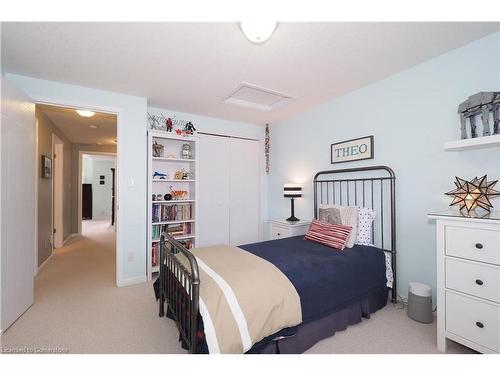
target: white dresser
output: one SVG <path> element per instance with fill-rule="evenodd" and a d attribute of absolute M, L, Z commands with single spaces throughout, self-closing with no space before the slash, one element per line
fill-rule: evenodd
<path fill-rule="evenodd" d="M 273 219 L 268 221 L 269 227 L 269 240 L 272 240 L 294 236 L 305 235 L 307 232 L 312 221 L 305 220 L 301 220 L 297 222 L 289 222 L 285 220 Z"/>
<path fill-rule="evenodd" d="M 460 216 L 457 211 L 430 214 L 429 217 L 436 220 L 437 244 L 437 342 L 439 351 L 446 352 L 446 341 L 449 339 L 483 353 L 500 353 L 500 212 L 494 212 L 483 218 L 473 218 Z"/>

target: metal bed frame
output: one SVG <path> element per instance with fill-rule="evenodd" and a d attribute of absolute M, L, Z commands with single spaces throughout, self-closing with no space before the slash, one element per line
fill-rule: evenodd
<path fill-rule="evenodd" d="M 318 172 L 314 177 L 313 183 L 314 197 L 314 217 L 318 218 L 320 205 L 326 204 L 341 205 L 347 206 L 351 205 L 371 208 L 377 213 L 372 227 L 372 238 L 373 244 L 391 255 L 391 266 L 393 274 L 393 283 L 391 295 L 392 304 L 397 302 L 396 244 L 396 223 L 395 174 L 393 170 L 386 166 L 370 166 L 364 167 L 322 171 Z M 380 177 L 361 177 L 346 178 L 342 177 L 336 178 L 338 176 L 367 174 L 366 172 L 378 172 Z M 388 223 L 390 233 L 386 233 Z M 390 241 L 385 241 L 388 234 Z M 387 195 L 385 204 L 383 198 Z"/>
<path fill-rule="evenodd" d="M 375 208 L 374 192 L 378 184 L 380 188 L 380 215 L 377 215 L 379 221 L 372 226 L 372 239 L 375 239 L 375 227 L 381 231 L 377 239 L 381 243 L 374 245 L 391 254 L 392 269 L 394 277 L 392 292 L 392 302 L 397 302 L 396 276 L 395 195 L 395 174 L 389 167 L 383 166 L 366 167 L 324 171 L 318 172 L 314 177 L 313 183 L 314 193 L 314 217 L 318 218 L 319 204 L 358 205 L 358 201 L 363 206 L 369 203 L 368 207 Z M 200 282 L 198 265 L 194 254 L 168 233 L 164 232 L 160 235 L 159 308 L 159 317 L 166 315 L 174 320 L 179 330 L 181 339 L 191 354 L 196 352 L 199 305 L 199 290 Z M 364 178 L 331 178 L 332 175 L 371 171 L 385 172 L 389 176 Z M 384 221 L 388 214 L 390 221 L 390 249 L 386 249 L 384 238 Z M 384 214 L 384 185 L 388 185 L 389 199 L 389 212 Z M 186 258 L 182 262 L 178 254 Z"/>

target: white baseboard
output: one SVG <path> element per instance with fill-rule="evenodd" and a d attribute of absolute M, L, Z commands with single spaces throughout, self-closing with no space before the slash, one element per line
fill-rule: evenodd
<path fill-rule="evenodd" d="M 51 259 L 53 255 L 52 252 L 49 257 L 38 267 L 35 275 L 36 276 L 41 270 Z"/>
<path fill-rule="evenodd" d="M 118 281 L 117 285 L 120 287 L 128 286 L 136 284 L 143 283 L 147 281 L 147 278 L 145 274 L 144 276 L 142 276 L 131 278 L 126 279 Z"/>
<path fill-rule="evenodd" d="M 79 236 L 79 234 L 77 233 L 74 233 L 70 234 L 65 238 L 63 242 L 63 246 L 65 246 L 69 240 L 73 238 L 74 237 Z"/>

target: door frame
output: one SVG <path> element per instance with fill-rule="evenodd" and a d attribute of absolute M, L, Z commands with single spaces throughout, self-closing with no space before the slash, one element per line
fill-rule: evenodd
<path fill-rule="evenodd" d="M 124 110 L 120 107 L 109 106 L 96 104 L 85 105 L 85 100 L 69 101 L 55 99 L 52 97 L 38 97 L 37 99 L 33 98 L 32 101 L 36 106 L 42 104 L 67 108 L 73 109 L 88 110 L 116 115 L 117 127 L 117 131 L 116 138 L 117 142 L 116 157 L 116 178 L 119 182 L 120 174 L 120 134 L 121 112 Z M 119 237 L 120 226 L 119 213 L 115 219 L 115 220 L 115 230 L 116 236 L 115 247 L 116 251 L 115 262 L 115 270 L 116 277 L 115 282 L 117 286 L 124 286 L 121 276 L 122 252 L 126 251 L 121 248 L 120 235 Z M 117 184 L 116 191 L 116 195 L 118 198 L 119 190 L 119 184 Z M 119 212 L 120 207 L 118 199 L 116 209 Z"/>
<path fill-rule="evenodd" d="M 78 157 L 78 234 L 82 235 L 82 193 L 82 173 L 83 169 L 82 158 L 84 154 L 91 155 L 102 155 L 115 156 L 115 179 L 118 174 L 118 153 L 105 152 L 91 151 L 84 151 L 80 150 Z M 119 192 L 118 186 L 115 186 L 115 205 L 117 201 Z M 117 217 L 115 217 L 115 228 L 117 228 Z M 117 231 L 117 229 L 114 230 Z"/>
<path fill-rule="evenodd" d="M 54 133 L 52 133 L 52 193 L 52 253 L 55 247 L 56 248 L 62 247 L 64 243 L 64 142 Z M 58 187 L 59 194 L 56 194 L 56 187 Z"/>

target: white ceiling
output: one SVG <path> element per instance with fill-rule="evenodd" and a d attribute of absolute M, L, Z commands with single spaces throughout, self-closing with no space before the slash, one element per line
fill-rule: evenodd
<path fill-rule="evenodd" d="M 500 29 L 498 23 L 280 23 L 269 41 L 262 45 L 256 45 L 247 41 L 236 23 L 2 23 L 2 70 L 9 72 L 134 95 L 147 97 L 150 106 L 259 124 L 278 122 L 321 103 L 391 75 Z M 248 83 L 283 93 L 295 98 L 285 105 L 268 112 L 222 103 L 243 81 Z"/>
<path fill-rule="evenodd" d="M 72 143 L 89 144 L 116 145 L 114 141 L 117 137 L 117 119 L 116 115 L 112 114 L 98 112 L 92 117 L 83 117 L 76 113 L 74 109 L 69 108 L 45 105 L 37 105 L 37 108 L 45 114 L 63 133 Z"/>

